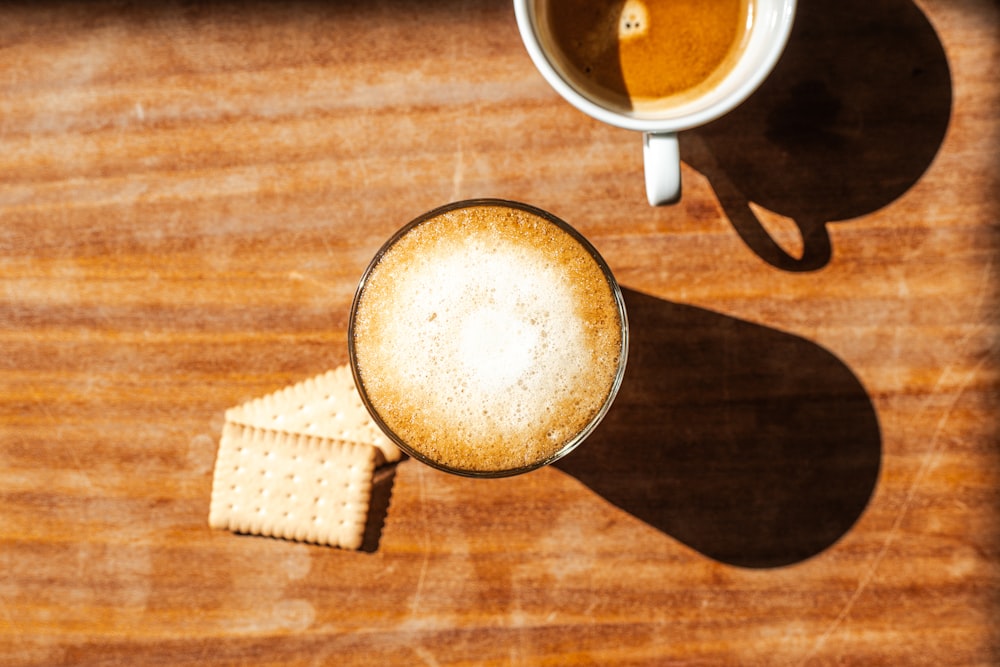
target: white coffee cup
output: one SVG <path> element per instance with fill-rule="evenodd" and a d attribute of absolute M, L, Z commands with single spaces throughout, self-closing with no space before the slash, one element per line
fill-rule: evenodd
<path fill-rule="evenodd" d="M 540 30 L 542 9 L 548 0 L 514 0 L 516 18 L 521 37 L 534 64 L 549 84 L 568 102 L 591 117 L 617 127 L 642 132 L 644 137 L 644 166 L 647 197 L 651 205 L 674 203 L 680 198 L 681 186 L 678 132 L 705 124 L 727 113 L 746 99 L 766 78 L 778 60 L 784 48 L 794 20 L 796 0 L 751 0 L 752 10 L 748 17 L 749 30 L 740 57 L 724 77 L 707 90 L 674 106 L 654 111 L 624 109 L 592 92 L 586 92 L 565 73 L 553 52 L 552 39 Z"/>

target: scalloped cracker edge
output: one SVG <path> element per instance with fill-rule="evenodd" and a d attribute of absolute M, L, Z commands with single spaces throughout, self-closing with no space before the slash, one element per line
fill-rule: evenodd
<path fill-rule="evenodd" d="M 254 399 L 226 411 L 226 421 L 259 428 L 374 445 L 380 451 L 385 462 L 391 463 L 400 460 L 401 452 L 371 419 L 358 392 L 349 365 L 342 366 L 259 398 Z"/>
<path fill-rule="evenodd" d="M 209 522 L 211 527 L 237 532 L 353 549 L 359 549 L 363 542 L 378 451 L 370 445 L 310 435 L 288 433 L 229 422 L 224 425 L 214 474 Z"/>

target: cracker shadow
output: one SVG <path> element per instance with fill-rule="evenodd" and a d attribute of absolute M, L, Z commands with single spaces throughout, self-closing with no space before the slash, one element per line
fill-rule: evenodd
<path fill-rule="evenodd" d="M 378 467 L 374 473 L 368 514 L 360 551 L 373 553 L 378 550 L 380 541 L 388 514 L 398 463 L 398 462 Z"/>
<path fill-rule="evenodd" d="M 820 553 L 847 533 L 868 504 L 880 471 L 881 443 L 878 419 L 867 393 L 848 367 L 828 351 L 802 338 L 698 308 L 665 301 L 624 289 L 631 330 L 629 366 L 620 393 L 604 421 L 583 445 L 555 465 L 617 506 L 708 557 L 724 563 L 751 568 L 791 565 Z"/>

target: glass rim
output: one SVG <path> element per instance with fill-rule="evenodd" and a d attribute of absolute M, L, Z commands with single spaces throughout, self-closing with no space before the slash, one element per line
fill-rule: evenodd
<path fill-rule="evenodd" d="M 628 357 L 629 327 L 622 291 L 609 266 L 591 242 L 568 223 L 547 211 L 526 203 L 500 198 L 473 198 L 448 203 L 423 213 L 401 227 L 382 244 L 362 274 L 354 294 L 349 317 L 347 336 L 349 362 L 356 389 L 367 412 L 381 431 L 408 456 L 441 471 L 465 477 L 482 478 L 497 478 L 515 476 L 547 466 L 561 459 L 579 446 L 594 430 L 603 419 L 614 402 L 623 380 Z M 504 207 L 523 211 L 539 217 L 563 230 L 587 252 L 597 264 L 610 288 L 616 305 L 619 318 L 621 339 L 618 366 L 611 386 L 601 407 L 586 425 L 551 455 L 524 466 L 499 470 L 480 470 L 452 467 L 427 456 L 410 445 L 384 422 L 367 394 L 356 357 L 355 334 L 356 315 L 371 273 L 390 249 L 413 229 L 426 222 L 450 211 L 489 206 Z"/>

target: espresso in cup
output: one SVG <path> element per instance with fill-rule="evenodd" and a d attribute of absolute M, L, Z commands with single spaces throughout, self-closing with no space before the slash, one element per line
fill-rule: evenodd
<path fill-rule="evenodd" d="M 700 96 L 723 79 L 738 61 L 746 42 L 752 9 L 750 0 L 540 0 L 542 31 L 551 51 L 567 77 L 586 95 L 620 109 L 654 114 Z"/>
<path fill-rule="evenodd" d="M 445 471 L 474 476 L 501 476 L 525 472 L 556 460 L 585 439 L 607 411 L 621 382 L 627 354 L 627 324 L 621 292 L 607 266 L 593 247 L 569 225 L 531 206 L 499 200 L 476 200 L 448 205 L 424 215 L 400 230 L 377 254 L 360 283 L 352 309 L 349 336 L 351 362 L 360 395 L 379 426 L 411 456 Z"/>
<path fill-rule="evenodd" d="M 546 81 L 568 102 L 591 117 L 611 125 L 643 133 L 643 161 L 647 199 L 651 205 L 671 204 L 681 199 L 680 148 L 676 133 L 714 121 L 744 101 L 768 76 L 783 51 L 793 24 L 796 0 L 513 0 L 517 25 L 528 54 Z"/>

